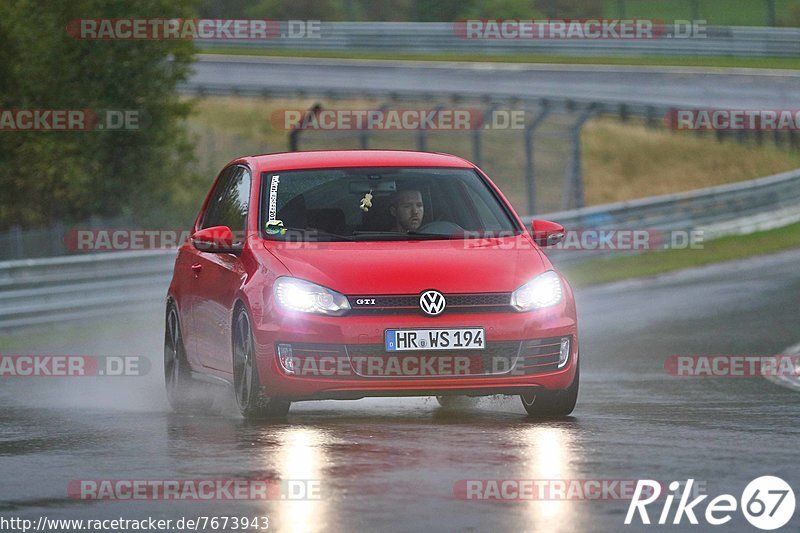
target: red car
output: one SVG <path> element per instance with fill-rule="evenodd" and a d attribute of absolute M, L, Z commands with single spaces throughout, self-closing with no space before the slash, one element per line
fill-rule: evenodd
<path fill-rule="evenodd" d="M 444 407 L 486 395 L 518 395 L 531 416 L 553 417 L 571 414 L 578 395 L 579 367 L 576 310 L 572 290 L 539 248 L 563 240 L 564 228 L 552 222 L 534 220 L 530 233 L 492 181 L 472 163 L 453 155 L 403 151 L 355 150 L 284 153 L 240 158 L 230 163 L 219 175 L 195 223 L 193 235 L 179 250 L 167 298 L 164 366 L 168 399 L 175 410 L 209 404 L 212 396 L 201 383 L 222 381 L 233 386 L 240 412 L 247 418 L 284 417 L 295 400 L 356 399 L 371 396 L 436 396 Z"/>

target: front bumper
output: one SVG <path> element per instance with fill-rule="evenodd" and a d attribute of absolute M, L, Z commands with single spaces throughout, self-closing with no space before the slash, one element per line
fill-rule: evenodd
<path fill-rule="evenodd" d="M 520 394 L 533 388 L 565 390 L 574 379 L 579 348 L 575 318 L 564 315 L 562 309 L 526 313 L 461 314 L 422 319 L 417 316 L 334 317 L 283 315 L 279 323 L 261 322 L 255 327 L 256 358 L 260 381 L 267 396 L 285 398 L 293 401 L 332 399 L 356 399 L 366 397 L 401 396 Z M 486 336 L 486 349 L 471 351 L 426 352 L 397 354 L 383 351 L 384 329 L 445 328 L 484 327 Z M 358 357 L 386 362 L 397 357 L 450 358 L 450 372 L 423 375 L 419 372 L 406 373 L 400 364 L 401 373 L 363 372 L 364 366 L 357 365 Z M 278 345 L 295 347 L 292 359 L 295 363 L 317 352 L 332 361 L 341 361 L 338 365 L 307 365 L 291 376 L 279 362 Z M 557 350 L 556 340 L 569 338 L 569 356 L 563 366 L 554 363 L 553 350 Z M 452 372 L 459 358 L 466 364 L 467 372 Z M 489 368 L 487 355 L 490 351 L 501 363 Z M 417 361 L 415 369 L 425 365 Z"/>

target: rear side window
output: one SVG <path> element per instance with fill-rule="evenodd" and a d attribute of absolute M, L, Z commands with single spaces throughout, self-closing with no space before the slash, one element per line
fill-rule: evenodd
<path fill-rule="evenodd" d="M 236 234 L 241 236 L 246 228 L 246 223 L 249 206 L 251 179 L 250 171 L 245 167 L 237 165 L 225 169 L 212 194 L 202 223 L 201 228 L 207 228 L 217 226 L 227 226 Z"/>

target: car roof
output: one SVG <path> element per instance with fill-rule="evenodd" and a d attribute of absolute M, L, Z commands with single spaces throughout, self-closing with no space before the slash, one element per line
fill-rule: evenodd
<path fill-rule="evenodd" d="M 450 154 L 394 150 L 322 150 L 279 153 L 253 156 L 243 159 L 258 166 L 262 170 L 292 170 L 322 168 L 374 167 L 441 167 L 474 168 L 471 163 L 459 157 Z"/>

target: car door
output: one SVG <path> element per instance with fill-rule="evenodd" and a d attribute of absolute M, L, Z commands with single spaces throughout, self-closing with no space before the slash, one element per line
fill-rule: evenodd
<path fill-rule="evenodd" d="M 195 333 L 195 344 L 198 358 L 205 367 L 232 373 L 231 329 L 232 308 L 238 289 L 245 279 L 246 274 L 237 255 L 229 253 L 215 253 L 196 250 L 196 257 L 192 266 L 196 298 L 192 311 Z M 234 232 L 234 244 L 241 243 L 245 237 L 245 233 L 252 179 L 251 171 L 243 165 L 233 165 L 224 171 L 207 206 L 199 229 L 217 226 L 227 226 Z"/>
<path fill-rule="evenodd" d="M 180 248 L 176 262 L 173 284 L 177 287 L 176 297 L 179 301 L 181 324 L 181 329 L 188 358 L 192 366 L 205 366 L 203 361 L 198 354 L 198 346 L 206 342 L 201 331 L 197 328 L 194 314 L 198 302 L 205 299 L 204 284 L 198 282 L 203 260 L 199 251 L 190 240 Z M 219 203 L 230 182 L 230 174 L 234 171 L 235 167 L 228 167 L 218 174 L 214 187 L 209 195 L 208 206 Z M 208 210 L 206 205 L 199 215 L 199 222 L 196 229 L 201 229 Z"/>

